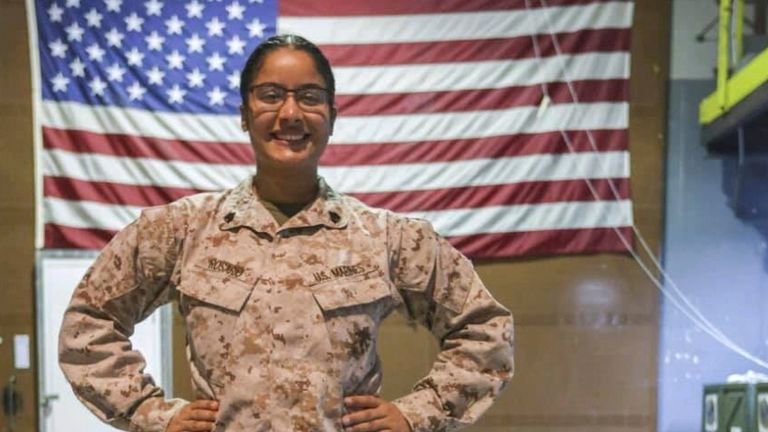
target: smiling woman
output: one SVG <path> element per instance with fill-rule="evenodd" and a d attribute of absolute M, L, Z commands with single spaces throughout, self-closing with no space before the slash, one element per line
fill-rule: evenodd
<path fill-rule="evenodd" d="M 333 75 L 320 73 L 315 59 L 305 50 L 295 48 L 291 45 L 281 46 L 274 42 L 271 49 L 256 50 L 246 64 L 241 82 L 247 90 L 241 108 L 241 123 L 243 130 L 248 132 L 255 154 L 257 169 L 255 181 L 261 197 L 271 202 L 282 203 L 307 203 L 316 195 L 316 182 L 319 159 L 326 148 L 336 115 L 332 94 L 333 82 L 328 83 L 325 77 Z M 295 37 L 285 41 L 296 41 Z"/>
<path fill-rule="evenodd" d="M 436 233 L 429 223 L 366 206 L 354 198 L 335 193 L 318 174 L 318 164 L 332 132 L 336 115 L 334 80 L 328 61 L 315 45 L 297 36 L 276 36 L 259 46 L 249 58 L 241 77 L 241 125 L 254 147 L 257 174 L 230 191 L 195 195 L 164 206 L 150 208 L 111 241 L 75 291 L 61 328 L 60 364 L 79 397 L 100 418 L 121 429 L 156 431 L 449 431 L 475 422 L 488 408 L 512 376 L 512 315 L 489 294 L 468 260 Z M 197 401 L 167 400 L 144 370 L 144 359 L 131 349 L 128 338 L 135 325 L 159 305 L 177 299 L 187 330 L 187 349 Z M 379 397 L 383 372 L 376 350 L 380 324 L 394 310 L 428 327 L 442 347 L 430 373 L 416 384 L 413 391 L 391 402 Z"/>

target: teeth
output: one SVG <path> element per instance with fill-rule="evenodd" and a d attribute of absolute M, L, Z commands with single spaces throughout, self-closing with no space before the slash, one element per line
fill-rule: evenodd
<path fill-rule="evenodd" d="M 304 135 L 291 135 L 277 134 L 276 137 L 281 140 L 291 141 L 303 139 Z"/>

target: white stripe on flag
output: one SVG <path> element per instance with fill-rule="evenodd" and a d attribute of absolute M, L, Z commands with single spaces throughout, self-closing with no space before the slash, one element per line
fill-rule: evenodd
<path fill-rule="evenodd" d="M 600 102 L 577 104 L 555 104 L 548 107 L 545 115 L 540 115 L 538 107 L 515 107 L 502 110 L 375 116 L 346 116 L 338 120 L 331 142 L 337 144 L 405 142 L 480 138 L 527 133 L 541 133 L 565 130 L 624 129 L 628 126 L 628 102 Z"/>
<path fill-rule="evenodd" d="M 444 235 L 451 236 L 471 235 L 481 233 L 497 233 L 563 229 L 580 229 L 632 226 L 632 213 L 631 200 L 617 201 L 565 202 L 486 207 L 467 209 L 457 209 L 408 213 L 407 216 L 424 218 L 431 221 L 438 232 Z"/>
<path fill-rule="evenodd" d="M 331 143 L 342 144 L 425 141 L 480 138 L 525 133 L 555 132 L 565 130 L 622 129 L 628 128 L 628 102 L 601 102 L 595 103 L 549 105 L 546 115 L 538 115 L 539 107 L 516 107 L 500 110 L 377 116 L 347 116 L 339 118 L 331 138 Z M 199 116 L 194 114 L 148 113 L 133 109 L 109 107 L 90 107 L 77 103 L 43 102 L 43 125 L 51 128 L 84 130 L 93 133 L 136 135 L 172 140 L 241 143 L 248 143 L 247 135 L 239 129 L 239 118 L 235 116 Z"/>
<path fill-rule="evenodd" d="M 134 206 L 109 204 L 87 201 L 75 201 L 54 197 L 44 197 L 45 222 L 77 228 L 115 230 L 121 229 L 137 218 L 142 208 Z"/>
<path fill-rule="evenodd" d="M 336 190 L 347 193 L 361 193 L 441 189 L 468 186 L 496 185 L 523 182 L 569 180 L 587 178 L 625 178 L 629 176 L 629 155 L 627 151 L 562 154 L 541 154 L 495 159 L 479 159 L 449 162 L 338 167 L 320 167 L 320 172 Z M 42 156 L 44 175 L 59 176 L 89 181 L 122 183 L 131 185 L 188 188 L 200 190 L 219 190 L 232 187 L 252 173 L 254 167 L 247 165 L 222 165 L 174 161 L 168 162 L 151 159 L 89 154 L 79 154 L 57 149 L 45 151 Z"/>
<path fill-rule="evenodd" d="M 60 102 L 42 101 L 41 106 L 42 126 L 63 129 L 73 129 L 97 133 L 148 136 L 161 139 L 239 143 L 250 143 L 247 134 L 241 130 L 239 115 L 210 115 L 186 113 L 182 114 L 161 112 L 150 112 L 139 109 L 99 106 L 90 106 L 76 102 Z"/>
<path fill-rule="evenodd" d="M 131 185 L 188 188 L 200 190 L 220 190 L 236 186 L 240 181 L 253 173 L 255 169 L 253 165 L 220 165 L 208 163 L 169 161 L 145 158 L 136 158 L 86 153 L 80 154 L 58 149 L 47 149 L 41 154 L 44 175 L 66 177 L 79 180 L 127 184 Z"/>
<path fill-rule="evenodd" d="M 504 88 L 511 86 L 528 86 L 551 82 L 563 82 L 567 79 L 571 81 L 586 80 L 625 79 L 629 77 L 629 54 L 625 52 L 608 52 L 565 55 L 536 59 L 506 60 L 378 66 L 340 66 L 334 68 L 334 74 L 337 81 L 338 94 L 365 94 L 398 93 Z"/>
<path fill-rule="evenodd" d="M 531 34 L 572 32 L 584 29 L 615 28 L 630 28 L 632 23 L 632 2 L 600 3 L 586 5 L 540 8 L 528 10 L 507 10 L 459 13 L 406 15 L 337 17 L 279 17 L 277 23 L 278 33 L 293 33 L 301 35 L 319 45 L 332 44 L 364 44 L 469 40 L 518 37 Z M 547 28 L 538 28 L 537 23 L 547 23 Z"/>
<path fill-rule="evenodd" d="M 625 178 L 629 176 L 629 155 L 627 151 L 611 152 L 562 154 L 541 154 L 507 158 L 489 159 L 479 159 L 453 162 L 341 167 L 321 167 L 320 172 L 333 187 L 344 193 L 362 193 L 408 191 L 508 184 L 523 182 L 611 178 Z"/>
<path fill-rule="evenodd" d="M 452 236 L 493 233 L 532 231 L 558 229 L 598 228 L 631 225 L 632 221 L 630 201 L 615 201 L 574 202 L 518 205 L 408 213 L 407 216 L 424 218 L 431 221 L 439 233 L 445 236 Z M 92 228 L 110 230 L 119 230 L 137 218 L 142 208 L 133 206 L 108 204 L 86 201 L 73 201 L 52 197 L 45 197 L 45 222 L 77 228 Z"/>

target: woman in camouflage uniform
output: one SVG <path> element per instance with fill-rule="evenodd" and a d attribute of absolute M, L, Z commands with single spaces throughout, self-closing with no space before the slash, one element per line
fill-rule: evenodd
<path fill-rule="evenodd" d="M 472 423 L 487 409 L 512 375 L 512 322 L 510 313 L 490 296 L 467 259 L 436 233 L 428 222 L 365 206 L 356 199 L 336 193 L 318 175 L 318 163 L 332 133 L 336 115 L 334 78 L 327 59 L 315 45 L 297 36 L 276 36 L 261 44 L 250 56 L 241 76 L 241 124 L 254 147 L 257 173 L 232 190 L 195 195 L 164 206 L 149 208 L 112 240 L 79 285 L 66 312 L 60 338 L 60 364 L 79 398 L 101 419 L 121 429 L 148 431 L 448 431 Z M 197 401 L 168 400 L 144 371 L 144 360 L 128 341 L 135 325 L 160 305 L 176 300 L 187 327 L 187 350 Z M 431 371 L 407 394 L 391 402 L 378 397 L 383 372 L 375 349 L 379 324 L 394 309 L 426 326 L 438 339 L 441 350 Z"/>

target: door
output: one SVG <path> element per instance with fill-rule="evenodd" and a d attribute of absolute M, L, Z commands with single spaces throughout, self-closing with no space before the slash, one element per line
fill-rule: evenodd
<path fill-rule="evenodd" d="M 42 251 L 37 256 L 37 314 L 40 384 L 40 424 L 43 432 L 72 432 L 72 425 L 76 425 L 79 432 L 114 431 L 117 430 L 103 423 L 86 409 L 76 398 L 58 365 L 58 333 L 65 309 L 76 286 L 95 257 L 95 253 L 76 251 Z M 166 305 L 137 326 L 131 340 L 134 346 L 142 352 L 147 362 L 147 370 L 159 385 L 165 389 L 167 396 L 172 394 L 170 386 L 172 377 L 171 344 L 170 306 Z"/>

